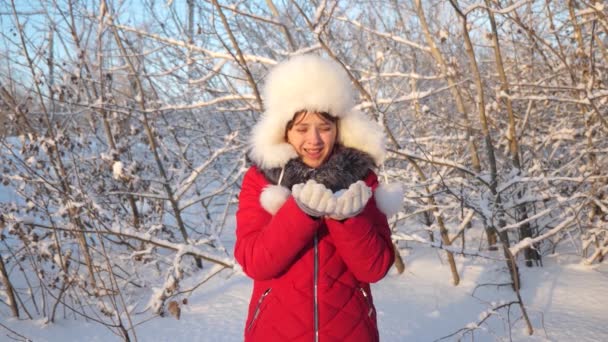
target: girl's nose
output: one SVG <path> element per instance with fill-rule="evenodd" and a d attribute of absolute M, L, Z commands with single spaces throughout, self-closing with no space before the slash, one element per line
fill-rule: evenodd
<path fill-rule="evenodd" d="M 319 144 L 322 142 L 321 135 L 319 130 L 315 128 L 314 128 L 309 131 L 309 135 L 308 137 L 309 141 L 315 145 Z"/>

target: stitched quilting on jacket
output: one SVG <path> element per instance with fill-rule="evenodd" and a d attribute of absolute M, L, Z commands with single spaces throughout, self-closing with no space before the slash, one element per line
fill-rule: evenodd
<path fill-rule="evenodd" d="M 293 197 L 289 196 L 274 215 L 265 210 L 260 202 L 260 196 L 266 187 L 273 184 L 268 178 L 274 178 L 253 165 L 244 176 L 237 215 L 237 239 L 235 247 L 235 256 L 245 273 L 255 281 L 245 326 L 245 341 L 314 341 L 317 337 L 320 342 L 339 341 L 379 341 L 375 310 L 369 284 L 383 278 L 392 264 L 394 255 L 386 216 L 377 208 L 373 196 L 360 215 L 341 221 L 326 219 L 313 219 L 299 209 Z M 369 169 L 362 178 L 373 191 L 378 185 L 377 176 Z"/>

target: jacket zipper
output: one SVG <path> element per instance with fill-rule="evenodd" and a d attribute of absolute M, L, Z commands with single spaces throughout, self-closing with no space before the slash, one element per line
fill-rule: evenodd
<path fill-rule="evenodd" d="M 318 234 L 319 233 L 315 232 L 314 239 L 314 271 L 313 275 L 314 285 L 314 326 L 315 342 L 319 342 L 319 328 L 318 305 L 318 248 Z"/>
<path fill-rule="evenodd" d="M 255 309 L 254 314 L 247 328 L 248 332 L 252 327 L 254 323 L 257 319 L 260 313 L 261 305 L 267 295 L 271 292 L 272 288 L 268 288 L 260 297 L 257 304 Z"/>
<path fill-rule="evenodd" d="M 373 307 L 369 297 L 367 293 L 364 288 L 359 287 L 359 289 L 367 303 L 368 307 L 368 317 L 372 318 L 371 317 L 373 312 Z"/>

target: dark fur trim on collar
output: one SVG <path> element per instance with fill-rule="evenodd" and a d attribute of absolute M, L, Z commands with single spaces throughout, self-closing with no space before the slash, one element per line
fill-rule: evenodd
<path fill-rule="evenodd" d="M 313 179 L 318 182 L 323 184 L 328 188 L 334 192 L 343 189 L 347 189 L 352 183 L 364 179 L 375 164 L 373 158 L 367 153 L 351 148 L 336 145 L 332 154 L 324 164 L 317 168 L 311 168 L 305 164 L 300 158 L 291 159 L 285 166 L 285 172 L 280 185 L 291 189 L 293 185 L 300 183 L 305 183 L 308 179 Z M 271 183 L 277 184 L 281 172 L 281 168 L 274 168 L 266 170 L 262 169 L 261 171 Z"/>

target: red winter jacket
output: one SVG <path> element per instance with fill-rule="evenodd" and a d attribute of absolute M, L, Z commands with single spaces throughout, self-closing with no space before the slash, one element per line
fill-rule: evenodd
<path fill-rule="evenodd" d="M 375 310 L 369 284 L 378 281 L 384 277 L 395 259 L 386 216 L 379 211 L 372 197 L 361 214 L 343 221 L 328 219 L 314 219 L 300 210 L 291 195 L 274 216 L 267 212 L 260 204 L 260 195 L 266 186 L 271 185 L 257 167 L 251 167 L 244 177 L 237 216 L 235 256 L 246 274 L 255 280 L 245 328 L 245 341 L 315 341 L 315 326 L 318 327 L 318 341 L 325 342 L 360 342 L 379 341 Z M 378 185 L 377 177 L 371 170 L 364 182 L 374 190 Z"/>

